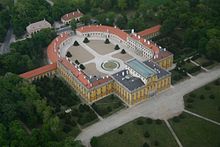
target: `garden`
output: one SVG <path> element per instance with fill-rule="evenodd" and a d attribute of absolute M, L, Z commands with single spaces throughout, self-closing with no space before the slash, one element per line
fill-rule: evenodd
<path fill-rule="evenodd" d="M 179 116 L 171 119 L 169 121 L 173 129 L 183 146 L 188 147 L 218 147 L 220 144 L 219 137 L 220 139 L 220 127 L 214 124 L 191 115 L 186 113 L 184 113 Z"/>
<path fill-rule="evenodd" d="M 110 95 L 92 104 L 92 107 L 100 116 L 105 117 L 106 117 L 124 108 L 125 108 L 125 106 L 123 102 L 116 96 L 112 94 L 113 95 Z"/>
<path fill-rule="evenodd" d="M 194 112 L 210 119 L 220 122 L 220 79 L 217 80 L 212 82 L 184 96 L 184 100 L 186 109 L 190 111 Z"/>
<path fill-rule="evenodd" d="M 168 129 L 163 121 L 159 120 L 153 120 L 149 118 L 139 118 L 137 119 L 132 121 L 108 133 L 98 137 L 93 137 L 91 141 L 91 143 L 92 147 L 104 147 L 102 146 L 109 147 L 146 147 L 150 146 L 154 147 L 158 146 L 169 147 L 176 147 L 178 146 L 175 141 Z"/>
<path fill-rule="evenodd" d="M 33 82 L 36 86 L 37 91 L 40 93 L 41 97 L 45 99 L 50 106 L 54 109 L 54 114 L 58 116 L 61 120 L 64 127 L 64 132 L 68 133 L 72 133 L 73 136 L 76 136 L 80 131 L 79 126 L 84 127 L 98 120 L 96 114 L 92 111 L 88 105 L 82 103 L 78 95 L 65 83 L 61 80 L 55 76 L 55 77 L 51 78 L 45 77 L 39 80 Z"/>

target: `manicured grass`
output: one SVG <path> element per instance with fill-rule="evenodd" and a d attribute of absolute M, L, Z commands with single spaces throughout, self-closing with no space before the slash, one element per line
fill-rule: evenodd
<path fill-rule="evenodd" d="M 219 63 L 214 62 L 216 61 L 211 61 L 206 58 L 202 56 L 203 57 L 200 57 L 195 60 L 193 60 L 202 66 L 206 68 L 210 69 L 217 65 Z"/>
<path fill-rule="evenodd" d="M 104 117 L 106 117 L 120 110 L 125 107 L 124 103 L 116 96 L 114 95 L 110 95 L 92 104 L 93 109 L 101 116 Z"/>
<path fill-rule="evenodd" d="M 193 75 L 195 75 L 201 72 L 201 68 L 200 67 L 195 65 L 188 60 L 189 61 L 187 61 L 179 67 L 181 67 L 181 69 L 182 69 L 189 73 Z"/>
<path fill-rule="evenodd" d="M 154 120 L 151 124 L 146 122 L 146 118 L 139 118 L 137 121 L 137 119 L 126 124 L 110 132 L 99 137 L 97 137 L 97 141 L 95 146 L 93 147 L 142 147 L 145 142 L 146 142 L 152 147 L 156 146 L 155 145 L 155 141 L 158 141 L 160 147 L 176 147 L 178 146 L 175 141 L 171 134 L 166 126 L 163 121 L 160 121 L 161 124 L 156 124 Z M 149 136 L 150 137 L 145 137 L 144 134 L 146 134 L 146 131 Z"/>
<path fill-rule="evenodd" d="M 220 139 L 219 141 L 220 135 L 220 126 L 218 126 L 214 124 L 196 117 L 189 114 L 183 113 L 183 114 L 185 118 L 180 119 L 179 122 L 174 122 L 173 120 L 169 120 L 170 123 L 176 134 L 180 140 L 180 141 L 184 147 L 219 147 L 220 145 Z"/>
<path fill-rule="evenodd" d="M 210 83 L 184 96 L 184 98 L 186 109 L 199 114 L 206 117 L 217 121 L 220 122 L 220 79 L 217 81 L 219 82 L 215 81 Z"/>

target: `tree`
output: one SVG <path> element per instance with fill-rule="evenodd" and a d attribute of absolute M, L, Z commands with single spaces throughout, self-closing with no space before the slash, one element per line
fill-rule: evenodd
<path fill-rule="evenodd" d="M 106 44 L 109 44 L 110 42 L 108 38 L 107 37 L 104 43 Z"/>
<path fill-rule="evenodd" d="M 72 55 L 69 51 L 66 53 L 66 57 L 71 58 L 72 56 Z"/>
<path fill-rule="evenodd" d="M 90 142 L 90 143 L 92 147 L 96 147 L 98 142 L 98 141 L 97 137 L 92 137 L 91 141 Z"/>
<path fill-rule="evenodd" d="M 117 50 L 121 49 L 120 48 L 118 44 L 117 44 L 114 49 Z"/>
<path fill-rule="evenodd" d="M 213 38 L 209 40 L 206 46 L 206 52 L 207 56 L 209 59 L 213 59 L 219 61 L 220 63 L 220 57 L 219 59 L 220 51 L 220 39 L 216 38 Z"/>
<path fill-rule="evenodd" d="M 115 25 L 119 27 L 120 28 L 126 29 L 127 23 L 127 17 L 123 15 L 119 14 L 120 15 L 116 16 L 115 23 Z"/>
<path fill-rule="evenodd" d="M 144 136 L 145 138 L 149 138 L 150 136 L 149 132 L 147 131 L 145 131 Z"/>
<path fill-rule="evenodd" d="M 77 60 L 75 60 L 75 63 L 78 65 L 81 63 Z"/>
<path fill-rule="evenodd" d="M 74 46 L 79 46 L 79 45 L 78 41 L 74 41 L 74 45 L 73 43 Z"/>
<path fill-rule="evenodd" d="M 127 1 L 125 0 L 118 0 L 118 6 L 121 10 L 125 10 L 127 7 Z"/>
<path fill-rule="evenodd" d="M 143 145 L 143 147 L 150 147 L 148 143 L 146 141 Z"/>
<path fill-rule="evenodd" d="M 89 43 L 89 40 L 86 36 L 85 39 L 82 41 L 85 43 Z"/>
<path fill-rule="evenodd" d="M 79 68 L 80 66 L 80 69 L 84 70 L 85 68 L 86 67 L 82 64 L 80 64 Z"/>
<path fill-rule="evenodd" d="M 121 54 L 126 54 L 126 52 L 123 48 L 121 51 Z"/>
<path fill-rule="evenodd" d="M 70 22 L 71 28 L 74 32 L 75 32 L 75 31 L 77 27 L 77 23 L 74 19 Z"/>

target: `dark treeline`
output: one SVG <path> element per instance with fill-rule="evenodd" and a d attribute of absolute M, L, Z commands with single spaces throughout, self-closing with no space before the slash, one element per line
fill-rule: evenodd
<path fill-rule="evenodd" d="M 0 75 L 4 75 L 7 72 L 12 72 L 18 74 L 20 74 L 28 71 L 41 66 L 45 64 L 44 61 L 44 52 L 45 52 L 48 45 L 56 36 L 55 32 L 53 30 L 45 29 L 38 33 L 33 35 L 32 38 L 29 38 L 23 41 L 17 42 L 12 44 L 11 47 L 11 52 L 3 55 L 0 55 Z"/>
<path fill-rule="evenodd" d="M 63 124 L 58 116 L 54 112 L 54 108 L 48 105 L 47 101 L 43 98 L 40 95 L 37 91 L 35 86 L 26 81 L 22 80 L 18 76 L 13 74 L 8 73 L 4 76 L 0 76 L 0 102 L 1 100 L 0 109 L 0 146 L 9 146 L 16 147 L 14 146 L 27 147 L 40 147 L 38 146 L 47 147 L 81 147 L 80 142 L 74 142 L 72 137 L 68 135 L 64 132 L 64 128 Z"/>
<path fill-rule="evenodd" d="M 220 1 L 216 0 L 209 0 L 205 1 L 195 0 L 175 0 L 165 4 L 161 7 L 159 15 L 160 15 L 160 19 L 162 23 L 162 28 L 161 30 L 162 36 L 159 37 L 158 43 L 162 44 L 178 56 L 183 54 L 188 53 L 195 51 L 205 55 L 212 60 L 216 60 L 220 61 L 220 26 L 219 28 L 220 22 Z"/>

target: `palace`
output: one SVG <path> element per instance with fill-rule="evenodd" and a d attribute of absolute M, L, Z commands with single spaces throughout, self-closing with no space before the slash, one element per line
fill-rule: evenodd
<path fill-rule="evenodd" d="M 75 89 L 81 97 L 85 99 L 88 103 L 92 103 L 110 94 L 114 94 L 118 96 L 129 106 L 138 103 L 151 97 L 170 87 L 171 85 L 171 74 L 168 70 L 173 66 L 173 54 L 152 42 L 143 38 L 132 31 L 130 35 L 116 27 L 97 25 L 90 26 L 84 26 L 76 29 L 76 36 L 81 39 L 86 37 L 90 39 L 100 40 L 107 39 L 123 47 L 126 51 L 134 53 L 137 56 L 141 57 L 145 61 L 141 61 L 135 58 L 123 62 L 123 69 L 112 71 L 108 74 L 104 76 L 92 75 L 79 68 L 77 64 L 69 58 L 65 56 L 66 48 L 72 46 L 74 41 L 79 41 L 67 33 L 62 34 L 53 40 L 47 49 L 48 59 L 51 64 L 20 75 L 20 77 L 25 78 L 31 81 L 38 79 L 42 77 L 57 74 L 61 75 L 69 85 Z M 83 42 L 79 43 L 83 45 Z M 96 63 L 96 66 L 100 63 Z"/>

